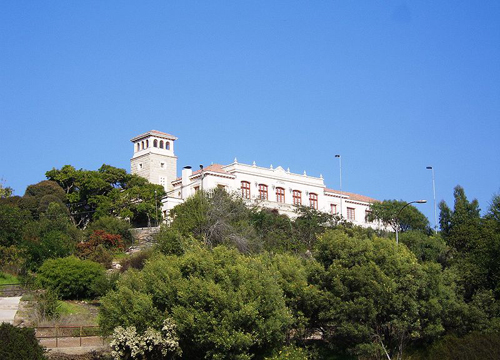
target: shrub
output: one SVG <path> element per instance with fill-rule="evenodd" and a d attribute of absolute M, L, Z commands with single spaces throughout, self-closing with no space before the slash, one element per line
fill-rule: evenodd
<path fill-rule="evenodd" d="M 155 235 L 156 246 L 163 254 L 168 255 L 182 255 L 185 251 L 185 246 L 183 237 L 180 232 L 176 230 L 169 227 L 162 227 L 159 233 Z"/>
<path fill-rule="evenodd" d="M 26 259 L 27 254 L 25 250 L 17 247 L 13 245 L 9 247 L 1 246 L 0 244 L 0 271 L 4 271 L 8 273 L 17 275 L 21 273 L 25 269 Z"/>
<path fill-rule="evenodd" d="M 120 235 L 126 245 L 130 245 L 132 241 L 132 236 L 130 232 L 131 225 L 125 220 L 110 216 L 103 216 L 98 219 L 92 222 L 87 228 L 90 233 L 96 230 L 102 230 L 110 234 Z"/>
<path fill-rule="evenodd" d="M 263 354 L 268 353 L 281 346 L 292 323 L 292 316 L 286 306 L 282 291 L 276 280 L 278 276 L 260 259 L 247 257 L 224 247 L 217 247 L 212 250 L 202 249 L 193 249 L 180 256 L 156 256 L 148 262 L 142 271 L 128 271 L 120 278 L 117 291 L 109 291 L 101 300 L 99 324 L 106 333 L 118 326 L 135 326 L 138 331 L 143 331 L 148 327 L 159 329 L 158 314 L 168 314 L 176 323 L 179 336 L 179 342 L 185 358 L 194 359 L 208 358 L 219 359 L 229 358 L 238 359 L 262 358 Z"/>
<path fill-rule="evenodd" d="M 111 269 L 112 265 L 113 256 L 110 250 L 106 249 L 102 244 L 99 244 L 95 249 L 88 257 L 89 260 L 96 262 L 102 265 L 107 269 Z"/>
<path fill-rule="evenodd" d="M 500 359 L 500 334 L 496 333 L 490 334 L 473 333 L 461 338 L 459 338 L 452 336 L 448 336 L 434 344 L 429 353 L 428 359 L 453 360 L 465 360 Z"/>
<path fill-rule="evenodd" d="M 77 245 L 78 252 L 80 257 L 85 258 L 90 258 L 99 246 L 103 247 L 110 250 L 123 250 L 124 246 L 123 241 L 120 235 L 111 234 L 106 232 L 102 230 L 94 230 L 90 235 L 87 241 L 82 242 Z"/>
<path fill-rule="evenodd" d="M 140 270 L 145 266 L 146 262 L 153 254 L 153 249 L 146 249 L 141 251 L 140 251 L 133 254 L 129 257 L 122 260 L 120 264 L 122 265 L 121 271 L 124 272 L 128 269 L 131 268 L 135 269 Z"/>
<path fill-rule="evenodd" d="M 161 331 L 149 328 L 142 335 L 138 334 L 135 327 L 128 327 L 125 329 L 121 327 L 117 327 L 114 331 L 112 336 L 112 340 L 110 344 L 114 359 L 118 360 L 125 359 L 141 359 L 150 360 L 171 359 L 181 354 L 175 323 L 168 318 L 164 320 Z"/>
<path fill-rule="evenodd" d="M 30 328 L 19 328 L 3 322 L 0 326 L 0 359 L 5 360 L 17 360 L 21 359 L 40 360 L 46 359 L 44 354 L 45 350 L 38 342 L 35 336 L 35 331 Z"/>
<path fill-rule="evenodd" d="M 51 289 L 56 291 L 62 299 L 69 299 L 92 298 L 99 294 L 93 290 L 94 283 L 101 280 L 105 275 L 104 268 L 99 264 L 89 260 L 81 260 L 73 256 L 63 258 L 46 260 L 39 269 L 38 278 L 38 282 L 42 287 Z"/>
<path fill-rule="evenodd" d="M 35 292 L 34 301 L 35 299 L 35 311 L 36 315 L 40 322 L 46 320 L 50 320 L 58 317 L 58 296 L 56 292 L 50 288 L 46 290 L 39 290 Z"/>

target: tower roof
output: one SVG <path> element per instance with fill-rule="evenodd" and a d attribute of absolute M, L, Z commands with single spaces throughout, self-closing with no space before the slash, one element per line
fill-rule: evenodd
<path fill-rule="evenodd" d="M 140 135 L 139 135 L 135 137 L 130 140 L 132 142 L 151 136 L 155 136 L 159 138 L 162 138 L 174 141 L 177 140 L 177 137 L 173 136 L 173 135 L 155 130 L 152 130 Z"/>

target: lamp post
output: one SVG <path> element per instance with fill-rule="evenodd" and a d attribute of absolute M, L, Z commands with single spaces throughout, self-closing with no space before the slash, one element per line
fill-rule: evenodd
<path fill-rule="evenodd" d="M 158 210 L 157 195 L 157 191 L 155 188 L 155 205 L 156 211 L 155 215 L 156 219 L 156 226 L 158 226 Z"/>
<path fill-rule="evenodd" d="M 204 166 L 201 164 L 199 165 L 201 173 L 200 174 L 201 191 L 202 195 L 203 193 L 203 177 L 204 173 L 203 175 Z"/>
<path fill-rule="evenodd" d="M 404 209 L 411 204 L 416 203 L 425 203 L 428 201 L 426 200 L 417 200 L 406 203 L 400 210 L 399 210 L 395 218 L 396 222 L 396 243 L 398 247 L 399 241 L 399 235 L 398 237 L 399 229 L 399 216 L 401 213 L 403 209 Z"/>
<path fill-rule="evenodd" d="M 341 220 L 343 216 L 343 209 L 342 200 L 343 196 L 342 189 L 342 164 L 341 155 L 336 153 L 335 158 L 339 158 L 340 179 L 340 193 L 341 197 L 340 200 L 340 204 Z"/>
<path fill-rule="evenodd" d="M 432 170 L 432 177 L 433 189 L 434 207 L 434 217 L 435 225 L 434 230 L 435 228 L 435 232 L 437 235 L 437 226 L 438 228 L 437 222 L 437 218 L 436 201 L 435 182 L 435 177 L 434 168 L 431 166 L 427 166 L 426 169 L 428 170 Z"/>

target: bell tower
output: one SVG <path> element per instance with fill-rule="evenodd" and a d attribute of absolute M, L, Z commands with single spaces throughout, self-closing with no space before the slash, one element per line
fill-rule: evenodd
<path fill-rule="evenodd" d="M 178 139 L 175 136 L 155 130 L 152 130 L 148 132 L 137 136 L 131 139 L 134 149 L 134 153 L 131 159 L 131 173 L 135 174 L 147 179 L 151 183 L 164 186 L 165 191 L 169 191 L 173 189 L 171 182 L 177 178 L 177 157 L 174 153 L 174 141 Z"/>

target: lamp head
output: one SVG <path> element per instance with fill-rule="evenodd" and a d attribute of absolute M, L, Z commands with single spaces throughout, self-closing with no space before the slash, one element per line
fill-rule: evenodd
<path fill-rule="evenodd" d="M 417 203 L 427 203 L 427 200 L 416 200 L 418 201 L 414 201 Z"/>
<path fill-rule="evenodd" d="M 431 170 L 434 168 L 431 166 L 427 166 L 426 169 Z"/>
<path fill-rule="evenodd" d="M 336 153 L 335 158 L 339 158 L 342 156 L 338 154 L 337 155 Z"/>

